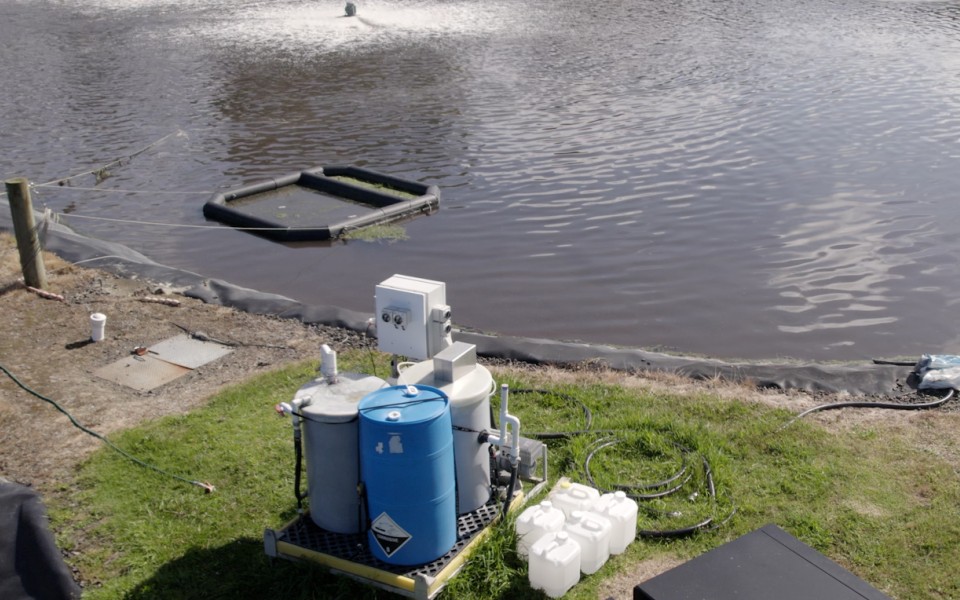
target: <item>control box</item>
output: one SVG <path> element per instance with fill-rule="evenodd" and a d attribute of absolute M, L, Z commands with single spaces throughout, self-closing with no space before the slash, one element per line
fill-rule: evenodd
<path fill-rule="evenodd" d="M 445 283 L 402 275 L 395 275 L 376 285 L 375 298 L 378 347 L 380 351 L 419 360 L 429 359 L 452 343 L 452 327 L 450 306 L 446 304 Z"/>

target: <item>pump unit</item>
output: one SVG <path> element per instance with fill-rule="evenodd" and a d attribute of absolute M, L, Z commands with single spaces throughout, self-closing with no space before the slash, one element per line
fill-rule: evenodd
<path fill-rule="evenodd" d="M 380 351 L 420 360 L 394 364 L 397 386 L 373 376 L 337 372 L 335 351 L 322 345 L 320 376 L 302 386 L 292 401 L 278 404 L 279 413 L 292 417 L 295 458 L 294 475 L 298 517 L 282 528 L 264 530 L 264 548 L 267 556 L 316 562 L 335 572 L 419 600 L 430 600 L 439 593 L 495 522 L 546 486 L 547 470 L 545 446 L 537 453 L 523 446 L 519 419 L 508 412 L 508 387 L 501 385 L 498 429 L 492 421 L 490 397 L 498 389 L 489 370 L 477 363 L 476 346 L 451 340 L 450 312 L 443 283 L 395 274 L 376 287 L 376 316 Z M 307 466 L 307 494 L 301 492 L 302 461 Z M 303 500 L 309 500 L 309 514 L 303 511 Z M 533 471 L 536 463 L 542 468 L 539 478 Z"/>
<path fill-rule="evenodd" d="M 446 303 L 445 283 L 402 275 L 394 275 L 376 286 L 375 298 L 378 348 L 383 352 L 420 360 L 429 359 L 451 344 L 451 308 Z"/>

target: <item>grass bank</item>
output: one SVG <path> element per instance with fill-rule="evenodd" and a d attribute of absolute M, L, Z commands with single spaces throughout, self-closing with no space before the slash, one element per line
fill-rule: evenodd
<path fill-rule="evenodd" d="M 640 528 L 659 531 L 681 528 L 710 519 L 721 526 L 676 539 L 641 539 L 571 591 L 569 598 L 596 598 L 603 583 L 645 561 L 688 559 L 767 523 L 775 523 L 895 598 L 902 600 L 960 597 L 960 585 L 950 565 L 960 564 L 960 485 L 955 467 L 872 424 L 832 433 L 812 422 L 801 421 L 780 429 L 793 415 L 785 410 L 723 398 L 709 390 L 679 393 L 606 383 L 599 379 L 550 381 L 525 372 L 495 371 L 496 380 L 513 388 L 539 390 L 512 395 L 511 411 L 519 414 L 526 432 L 559 433 L 585 429 L 587 407 L 592 417 L 591 432 L 548 440 L 552 481 L 563 474 L 584 483 L 588 473 L 602 487 L 664 479 L 686 461 L 692 476 L 676 494 L 642 503 Z M 192 479 L 211 481 L 218 489 L 213 495 L 134 465 L 109 450 L 100 451 L 80 469 L 72 492 L 49 504 L 60 542 L 88 584 L 84 598 L 384 598 L 392 596 L 303 564 L 269 561 L 262 549 L 262 529 L 279 527 L 295 516 L 292 439 L 288 420 L 277 418 L 272 410 L 314 374 L 316 364 L 306 364 L 264 375 L 219 394 L 198 411 L 149 423 L 113 437 L 115 443 L 141 458 Z M 525 565 L 515 556 L 510 528 L 497 529 L 442 595 L 447 598 L 542 598 L 527 587 Z M 387 373 L 385 356 L 346 352 L 339 357 L 342 370 Z M 709 462 L 717 493 L 712 499 L 700 460 Z M 617 441 L 605 447 L 598 440 Z"/>

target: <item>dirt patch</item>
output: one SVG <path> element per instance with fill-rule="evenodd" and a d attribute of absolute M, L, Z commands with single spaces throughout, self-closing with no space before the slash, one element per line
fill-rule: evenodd
<path fill-rule="evenodd" d="M 637 585 L 646 581 L 683 563 L 683 559 L 672 557 L 655 557 L 638 563 L 629 567 L 604 581 L 598 588 L 598 600 L 628 600 L 633 598 L 633 588 Z"/>
<path fill-rule="evenodd" d="M 326 343 L 339 350 L 370 345 L 376 341 L 340 328 L 308 326 L 294 320 L 255 315 L 191 299 L 142 280 L 121 279 L 109 273 L 73 266 L 50 254 L 44 254 L 50 292 L 63 296 L 64 301 L 42 298 L 19 283 L 21 263 L 11 235 L 0 235 L 0 312 L 4 319 L 5 335 L 0 336 L 0 364 L 23 384 L 56 403 L 83 425 L 105 436 L 162 415 L 182 413 L 199 406 L 221 389 L 263 371 L 318 356 L 319 345 Z M 102 443 L 72 425 L 67 417 L 50 404 L 21 389 L 9 376 L 0 375 L 0 477 L 36 488 L 42 494 L 56 493 L 71 476 L 78 463 Z M 184 329 L 234 344 L 233 352 L 153 390 L 143 393 L 96 376 L 93 371 L 129 356 L 138 346 L 149 346 L 184 333 Z M 96 312 L 107 315 L 105 340 L 90 344 L 90 314 Z M 147 296 L 179 300 L 179 307 L 144 301 Z"/>

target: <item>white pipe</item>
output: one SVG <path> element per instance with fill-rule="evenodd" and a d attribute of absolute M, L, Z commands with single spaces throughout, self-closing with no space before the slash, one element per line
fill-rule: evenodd
<path fill-rule="evenodd" d="M 284 414 L 290 415 L 295 434 L 296 436 L 299 432 L 301 419 L 299 415 L 301 407 L 304 403 L 304 399 L 300 398 L 296 398 L 289 403 L 285 402 L 280 403 L 279 406 Z"/>
<path fill-rule="evenodd" d="M 509 386 L 502 383 L 501 388 L 500 419 L 500 427 L 499 436 L 492 433 L 486 438 L 488 442 L 502 448 L 507 447 L 512 463 L 516 463 L 519 459 L 519 444 L 520 420 L 513 415 L 509 414 L 507 409 L 508 401 L 508 392 Z"/>
<path fill-rule="evenodd" d="M 327 344 L 323 344 L 320 348 L 321 361 L 320 368 L 321 375 L 325 378 L 328 384 L 336 383 L 338 374 L 337 365 L 337 355 L 335 351 L 330 348 Z"/>
<path fill-rule="evenodd" d="M 508 384 L 501 384 L 501 390 L 500 413 L 499 425 L 501 430 L 501 435 L 504 439 L 505 442 L 507 438 L 507 426 L 508 404 L 509 387 Z"/>

